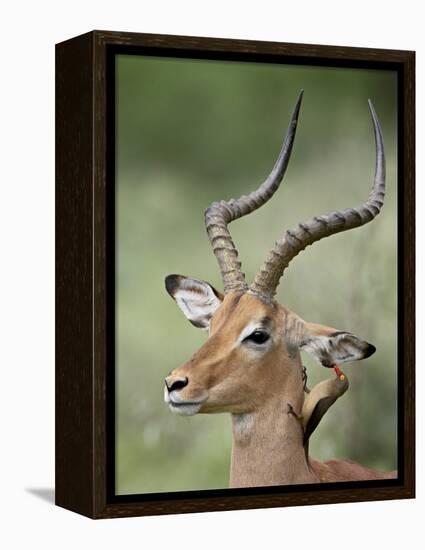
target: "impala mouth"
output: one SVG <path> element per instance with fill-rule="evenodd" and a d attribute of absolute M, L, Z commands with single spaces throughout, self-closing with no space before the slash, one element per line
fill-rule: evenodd
<path fill-rule="evenodd" d="M 170 410 L 174 413 L 184 416 L 191 416 L 197 414 L 201 408 L 202 403 L 196 404 L 198 403 L 184 403 L 176 404 L 170 401 L 169 406 Z"/>
<path fill-rule="evenodd" d="M 203 404 L 206 400 L 206 398 L 195 400 L 186 400 L 181 397 L 176 391 L 168 392 L 167 388 L 164 388 L 164 399 L 165 403 L 169 405 L 170 410 L 174 413 L 185 416 L 191 416 L 197 414 L 200 410 Z"/>

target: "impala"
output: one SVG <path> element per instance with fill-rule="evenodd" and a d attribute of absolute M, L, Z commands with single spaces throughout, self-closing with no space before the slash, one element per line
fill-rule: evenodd
<path fill-rule="evenodd" d="M 276 301 L 274 297 L 281 277 L 290 261 L 309 245 L 325 237 L 363 225 L 375 218 L 383 206 L 385 191 L 385 163 L 383 142 L 378 119 L 371 102 L 369 106 L 372 118 L 376 145 L 376 171 L 372 190 L 366 202 L 359 206 L 317 217 L 286 231 L 276 243 L 249 287 L 228 228 L 229 223 L 252 212 L 267 202 L 278 189 L 287 167 L 293 145 L 302 97 L 301 91 L 281 150 L 272 172 L 258 189 L 236 200 L 213 202 L 205 212 L 206 228 L 212 248 L 219 265 L 224 285 L 224 294 L 205 282 L 179 275 L 169 275 L 166 279 L 166 289 L 192 324 L 209 332 L 209 338 L 184 365 L 172 371 L 165 380 L 164 397 L 171 411 L 184 415 L 227 412 L 231 414 L 233 434 L 230 479 L 230 487 L 241 487 L 374 479 L 394 477 L 396 473 L 381 473 L 347 460 L 317 461 L 309 457 L 305 439 L 306 423 L 301 414 L 305 400 L 305 386 L 300 351 L 305 350 L 314 356 L 322 366 L 336 368 L 337 378 L 344 379 L 337 366 L 342 363 L 366 358 L 376 350 L 372 345 L 348 332 L 306 321 Z M 345 391 L 345 387 L 328 398 L 321 390 L 312 394 L 311 400 L 317 392 L 317 402 L 331 404 Z M 308 403 L 309 415 L 318 403 Z M 316 416 L 315 426 L 322 415 Z"/>

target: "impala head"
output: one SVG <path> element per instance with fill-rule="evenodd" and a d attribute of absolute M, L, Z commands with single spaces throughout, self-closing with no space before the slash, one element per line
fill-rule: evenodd
<path fill-rule="evenodd" d="M 275 301 L 274 297 L 280 280 L 290 261 L 307 246 L 327 236 L 363 225 L 373 219 L 382 209 L 385 191 L 385 164 L 383 142 L 378 120 L 372 105 L 369 100 L 376 142 L 376 171 L 372 190 L 366 202 L 358 207 L 313 218 L 284 233 L 283 237 L 277 242 L 250 286 L 246 283 L 237 252 L 228 229 L 229 223 L 257 209 L 270 199 L 282 181 L 292 149 L 302 97 L 300 93 L 280 154 L 270 175 L 258 189 L 238 199 L 213 203 L 205 212 L 206 229 L 223 278 L 224 288 L 223 294 L 206 282 L 177 275 L 169 275 L 166 279 L 166 288 L 193 326 L 210 331 L 208 339 L 187 363 L 171 372 L 165 379 L 164 398 L 173 411 L 185 415 L 200 413 L 226 412 L 241 414 L 257 410 L 270 399 L 283 392 L 302 392 L 300 350 L 308 351 L 325 367 L 368 357 L 376 350 L 373 346 L 350 333 L 321 325 L 308 323 Z"/>

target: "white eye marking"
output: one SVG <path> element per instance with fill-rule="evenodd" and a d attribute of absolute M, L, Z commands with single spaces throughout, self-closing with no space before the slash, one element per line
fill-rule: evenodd
<path fill-rule="evenodd" d="M 267 329 L 265 329 L 263 321 L 258 321 L 249 323 L 241 332 L 234 345 L 236 347 L 242 344 L 246 345 L 247 348 L 258 351 L 263 351 L 269 348 L 271 344 L 271 337 Z"/>
<path fill-rule="evenodd" d="M 235 343 L 235 346 L 239 345 L 242 341 L 256 330 L 262 330 L 262 326 L 257 322 L 250 322 L 241 332 Z"/>

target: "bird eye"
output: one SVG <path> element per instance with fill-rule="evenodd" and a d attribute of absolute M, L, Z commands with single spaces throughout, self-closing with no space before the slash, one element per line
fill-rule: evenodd
<path fill-rule="evenodd" d="M 262 344 L 266 342 L 270 337 L 268 333 L 262 330 L 255 330 L 255 331 L 245 338 L 244 341 L 250 341 L 255 343 L 256 344 Z"/>

